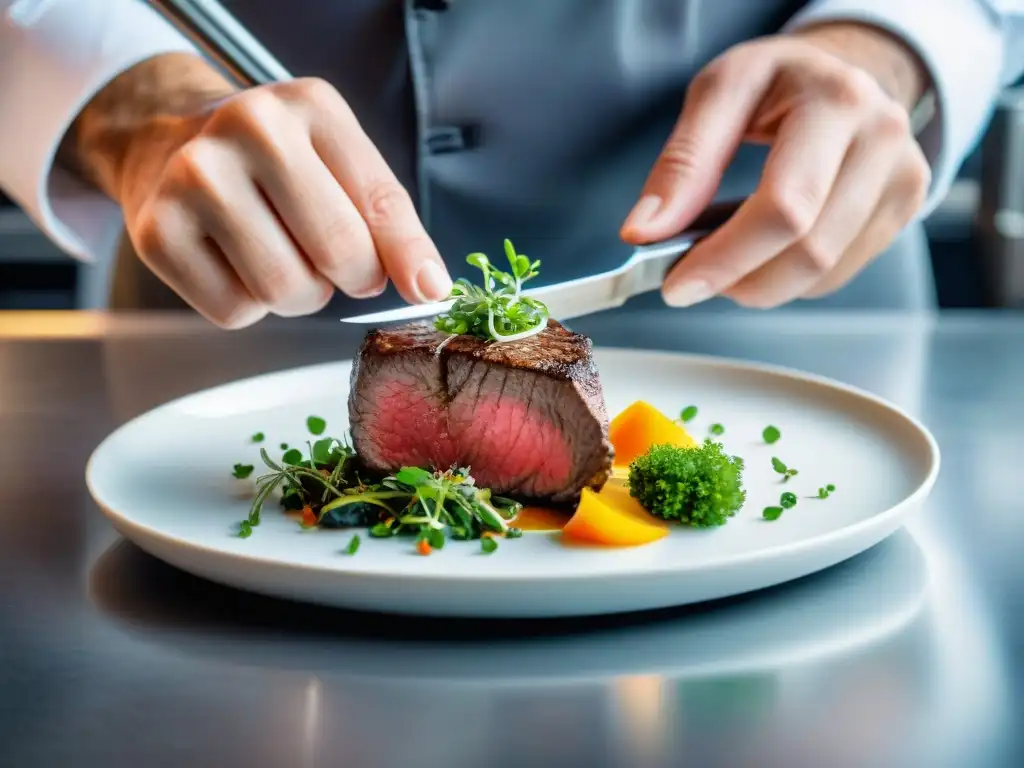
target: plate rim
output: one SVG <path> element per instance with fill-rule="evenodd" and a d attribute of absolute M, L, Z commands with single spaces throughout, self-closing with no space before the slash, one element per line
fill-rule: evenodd
<path fill-rule="evenodd" d="M 826 376 L 781 365 L 736 357 L 632 347 L 593 346 L 594 353 L 667 358 L 713 368 L 752 372 L 838 391 L 853 398 L 867 401 L 908 425 L 927 449 L 927 470 L 916 488 L 896 504 L 864 519 L 810 538 L 780 544 L 750 552 L 737 553 L 692 566 L 685 562 L 644 567 L 641 563 L 621 572 L 577 572 L 558 574 L 555 578 L 562 582 L 602 579 L 654 578 L 731 569 L 741 566 L 755 567 L 833 546 L 842 541 L 862 536 L 867 531 L 881 529 L 883 538 L 900 526 L 891 524 L 920 506 L 933 490 L 941 468 L 941 453 L 937 440 L 920 420 L 889 400 L 864 389 Z M 250 375 L 187 393 L 144 411 L 115 428 L 93 449 L 85 466 L 86 487 L 93 501 L 120 533 L 138 544 L 124 529 L 129 529 L 142 536 L 160 540 L 164 546 L 184 547 L 208 557 L 212 556 L 248 566 L 256 565 L 293 571 L 379 581 L 412 578 L 419 582 L 451 583 L 460 580 L 456 574 L 406 574 L 393 571 L 368 571 L 287 561 L 256 554 L 230 551 L 162 531 L 138 522 L 111 508 L 99 496 L 94 479 L 94 466 L 100 452 L 135 424 L 196 397 L 250 384 L 255 381 L 353 364 L 353 358 L 344 358 Z M 551 581 L 551 575 L 525 571 L 499 573 L 473 572 L 469 582 L 533 583 Z"/>

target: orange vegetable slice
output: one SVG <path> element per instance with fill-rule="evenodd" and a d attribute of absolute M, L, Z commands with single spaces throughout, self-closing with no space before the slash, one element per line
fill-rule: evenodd
<path fill-rule="evenodd" d="M 685 448 L 696 447 L 698 444 L 682 425 L 670 419 L 649 403 L 642 401 L 636 401 L 625 409 L 611 421 L 609 429 L 609 439 L 615 450 L 614 464 L 618 467 L 626 467 L 636 458 L 644 454 L 654 445 L 667 444 Z"/>
<path fill-rule="evenodd" d="M 636 546 L 650 543 L 666 537 L 669 532 L 668 525 L 651 516 L 629 493 L 628 488 L 621 484 L 608 483 L 599 494 L 588 488 L 583 490 L 576 512 L 563 529 L 563 536 L 580 541 L 611 546 Z"/>

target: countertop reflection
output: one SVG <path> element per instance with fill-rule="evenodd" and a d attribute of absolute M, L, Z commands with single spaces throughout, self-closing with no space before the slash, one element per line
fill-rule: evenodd
<path fill-rule="evenodd" d="M 575 323 L 599 344 L 647 346 L 765 360 L 830 375 L 894 400 L 930 425 L 943 448 L 943 472 L 930 502 L 905 530 L 841 566 L 765 592 L 688 608 L 583 620 L 508 621 L 424 620 L 324 609 L 232 591 L 179 572 L 117 537 L 84 492 L 82 472 L 91 449 L 117 424 L 172 397 L 242 376 L 348 356 L 359 332 L 320 322 L 271 322 L 238 334 L 218 333 L 191 319 L 168 316 L 0 316 L 0 429 L 10 450 L 0 464 L 0 764 L 16 766 L 204 765 L 301 766 L 742 766 L 1013 766 L 1024 764 L 1021 740 L 1024 567 L 1017 553 L 1024 529 L 1019 451 L 1024 444 L 1024 320 L 1011 316 L 749 315 L 709 316 L 617 313 Z"/>

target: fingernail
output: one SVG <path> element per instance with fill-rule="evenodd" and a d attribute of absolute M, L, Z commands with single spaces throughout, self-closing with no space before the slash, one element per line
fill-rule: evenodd
<path fill-rule="evenodd" d="M 693 280 L 682 282 L 664 290 L 664 298 L 667 304 L 676 307 L 688 307 L 705 301 L 713 297 L 714 292 L 708 282 L 701 280 Z"/>
<path fill-rule="evenodd" d="M 662 205 L 662 198 L 656 195 L 646 195 L 639 200 L 632 210 L 624 223 L 623 228 L 629 230 L 648 225 L 654 220 L 656 214 Z"/>
<path fill-rule="evenodd" d="M 439 301 L 449 297 L 453 284 L 451 279 L 443 268 L 433 261 L 426 261 L 418 272 L 416 283 L 420 295 L 427 301 Z"/>

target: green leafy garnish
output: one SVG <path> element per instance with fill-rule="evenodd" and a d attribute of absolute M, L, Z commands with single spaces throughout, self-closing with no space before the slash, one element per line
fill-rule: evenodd
<path fill-rule="evenodd" d="M 818 489 L 818 498 L 825 499 L 829 497 L 831 493 L 835 491 L 835 487 L 832 483 Z"/>
<path fill-rule="evenodd" d="M 360 537 L 357 533 L 350 539 L 349 543 L 344 550 L 344 553 L 351 556 L 355 554 L 358 550 L 361 542 Z"/>
<path fill-rule="evenodd" d="M 248 518 L 240 523 L 238 535 L 246 539 L 259 524 L 263 506 L 274 490 L 281 489 L 281 505 L 288 510 L 303 510 L 303 527 L 365 527 L 372 538 L 410 535 L 430 550 L 442 549 L 449 538 L 465 540 L 480 538 L 485 533 L 510 537 L 521 535 L 521 531 L 508 525 L 522 506 L 509 499 L 492 495 L 491 490 L 478 488 L 468 469 L 455 468 L 442 472 L 416 467 L 404 467 L 392 475 L 371 477 L 361 466 L 352 448 L 333 437 L 324 437 L 307 444 L 307 452 L 291 447 L 277 462 L 262 448 L 261 457 L 270 472 L 256 479 L 257 491 Z M 349 542 L 350 554 L 360 545 Z"/>
<path fill-rule="evenodd" d="M 826 486 L 826 490 L 830 493 L 835 492 L 836 488 L 834 484 L 829 484 L 827 485 Z"/>
<path fill-rule="evenodd" d="M 481 538 L 481 549 L 483 553 L 488 554 L 492 553 L 498 549 L 498 542 L 493 537 L 488 536 Z"/>
<path fill-rule="evenodd" d="M 717 423 L 710 425 L 709 430 L 712 435 L 719 436 L 724 434 L 725 430 L 724 425 Z"/>
<path fill-rule="evenodd" d="M 280 449 L 283 451 L 288 450 L 289 447 L 287 443 L 282 442 L 280 445 Z"/>
<path fill-rule="evenodd" d="M 453 335 L 467 334 L 499 342 L 511 342 L 537 334 L 546 328 L 549 315 L 548 309 L 542 302 L 521 295 L 523 283 L 537 276 L 541 261 L 531 261 L 524 255 L 517 253 L 509 239 L 504 240 L 505 254 L 511 269 L 511 274 L 498 270 L 483 253 L 472 253 L 467 258 L 467 262 L 483 272 L 483 286 L 477 286 L 462 278 L 455 282 L 450 297 L 454 302 L 450 309 L 436 318 L 435 329 Z"/>
<path fill-rule="evenodd" d="M 780 518 L 783 512 L 783 508 L 778 506 L 768 506 L 763 511 L 763 516 L 765 520 L 774 521 Z"/>
<path fill-rule="evenodd" d="M 780 505 L 784 508 L 789 509 L 793 507 L 797 504 L 797 496 L 791 492 L 785 492 L 781 494 L 780 501 Z"/>
<path fill-rule="evenodd" d="M 706 439 L 702 446 L 689 448 L 667 445 L 656 445 L 631 463 L 628 481 L 631 496 L 635 498 L 652 514 L 668 520 L 677 520 L 695 527 L 709 527 L 722 525 L 740 509 L 747 495 L 742 484 L 742 464 L 733 457 L 725 454 L 720 444 Z"/>
<path fill-rule="evenodd" d="M 783 475 L 782 481 L 784 482 L 788 481 L 792 477 L 797 475 L 798 471 L 794 468 L 790 468 L 778 458 L 772 457 L 771 461 L 774 471 L 779 474 Z"/>
<path fill-rule="evenodd" d="M 680 420 L 685 423 L 686 423 L 694 419 L 698 413 L 697 406 L 691 405 L 683 409 L 680 416 Z"/>
<path fill-rule="evenodd" d="M 308 431 L 314 435 L 322 435 L 326 428 L 326 421 L 320 417 L 314 416 L 309 416 L 306 421 Z"/>
<path fill-rule="evenodd" d="M 265 437 L 264 432 L 257 432 L 251 436 L 250 440 L 254 443 L 260 443 L 264 441 Z"/>
<path fill-rule="evenodd" d="M 233 466 L 232 476 L 238 479 L 244 479 L 249 477 L 254 470 L 254 465 L 245 465 L 238 463 Z"/>
<path fill-rule="evenodd" d="M 773 444 L 779 440 L 781 436 L 781 432 L 776 427 L 769 425 L 763 430 L 762 435 L 764 441 L 769 444 Z"/>

